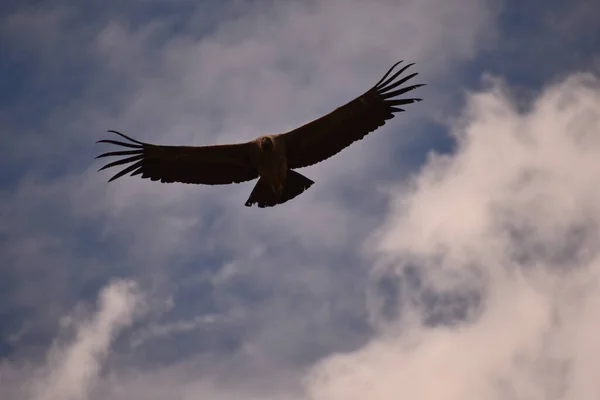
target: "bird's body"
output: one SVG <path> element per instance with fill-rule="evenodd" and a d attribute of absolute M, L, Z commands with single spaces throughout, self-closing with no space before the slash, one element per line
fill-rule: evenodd
<path fill-rule="evenodd" d="M 280 194 L 287 176 L 287 172 L 288 168 L 285 151 L 285 141 L 270 135 L 258 138 L 257 141 L 259 144 L 259 151 L 253 159 L 253 164 L 255 164 L 259 175 L 263 182 L 270 186 L 275 193 Z"/>
<path fill-rule="evenodd" d="M 395 112 L 405 111 L 395 106 L 408 104 L 422 100 L 417 98 L 398 99 L 394 97 L 424 85 L 419 84 L 392 90 L 418 74 L 414 73 L 397 81 L 394 80 L 412 64 L 406 66 L 389 78 L 387 77 L 400 62 L 395 64 L 377 84 L 362 95 L 328 114 L 286 133 L 261 136 L 249 142 L 208 146 L 173 146 L 155 145 L 138 141 L 115 131 L 109 131 L 128 139 L 129 143 L 112 140 L 99 140 L 133 149 L 129 150 L 104 153 L 97 157 L 118 156 L 130 156 L 105 165 L 102 169 L 129 163 L 133 163 L 112 177 L 110 181 L 129 173 L 156 181 L 214 185 L 244 182 L 259 178 L 245 205 L 249 206 L 256 204 L 260 207 L 270 207 L 290 201 L 315 183 L 294 170 L 320 162 L 338 153 L 344 148 L 385 124 L 386 120 L 393 118 Z"/>

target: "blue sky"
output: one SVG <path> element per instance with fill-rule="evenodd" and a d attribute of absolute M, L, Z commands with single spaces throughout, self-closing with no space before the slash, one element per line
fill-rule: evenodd
<path fill-rule="evenodd" d="M 593 308 L 600 303 L 599 191 L 600 121 L 600 9 L 593 0 L 561 1 L 414 0 L 240 1 L 209 2 L 142 0 L 111 2 L 9 2 L 0 7 L 0 133 L 0 331 L 0 385 L 8 399 L 184 399 L 201 397 L 221 399 L 277 398 L 292 399 L 414 398 L 427 399 L 592 399 L 600 395 L 600 386 L 588 372 L 598 366 L 600 321 Z M 123 178 L 108 184 L 110 175 L 94 157 L 109 147 L 96 143 L 110 128 L 151 143 L 197 145 L 246 140 L 267 133 L 286 131 L 332 110 L 372 86 L 399 59 L 413 62 L 423 101 L 329 161 L 300 171 L 317 183 L 293 201 L 270 210 L 242 206 L 254 183 L 222 187 L 196 187 Z"/>

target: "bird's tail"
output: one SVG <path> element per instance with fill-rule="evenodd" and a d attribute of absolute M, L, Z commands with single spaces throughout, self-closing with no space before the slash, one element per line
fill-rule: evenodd
<path fill-rule="evenodd" d="M 287 170 L 287 177 L 283 186 L 283 190 L 280 196 L 273 192 L 270 186 L 261 179 L 259 179 L 245 204 L 247 207 L 257 204 L 259 208 L 270 207 L 284 203 L 294 198 L 306 190 L 315 183 L 313 181 L 298 173 L 292 170 Z"/>

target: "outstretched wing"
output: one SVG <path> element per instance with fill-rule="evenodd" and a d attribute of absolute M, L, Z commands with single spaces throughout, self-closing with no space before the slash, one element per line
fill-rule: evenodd
<path fill-rule="evenodd" d="M 103 153 L 95 158 L 118 156 L 126 156 L 102 167 L 99 171 L 108 168 L 129 164 L 122 170 L 112 177 L 109 182 L 129 173 L 130 176 L 139 175 L 143 178 L 168 183 L 175 182 L 213 185 L 237 183 L 251 180 L 258 177 L 258 173 L 250 162 L 251 142 L 234 144 L 207 146 L 171 146 L 155 145 L 138 141 L 116 131 L 110 131 L 128 140 L 128 143 L 119 141 L 104 139 L 97 142 L 113 144 L 133 149 Z"/>
<path fill-rule="evenodd" d="M 356 141 L 360 140 L 369 133 L 384 125 L 386 121 L 394 117 L 394 113 L 406 111 L 396 106 L 402 106 L 422 100 L 418 98 L 396 98 L 400 95 L 424 85 L 418 84 L 393 90 L 418 74 L 414 73 L 396 81 L 396 78 L 413 64 L 408 64 L 386 80 L 395 67 L 403 61 L 394 64 L 376 85 L 360 96 L 328 114 L 323 116 L 289 132 L 280 135 L 285 138 L 288 167 L 293 168 L 305 167 L 324 160 L 336 154 Z"/>

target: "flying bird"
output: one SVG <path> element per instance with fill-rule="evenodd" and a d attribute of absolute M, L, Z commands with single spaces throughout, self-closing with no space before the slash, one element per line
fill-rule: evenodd
<path fill-rule="evenodd" d="M 425 85 L 400 86 L 418 74 L 414 73 L 398 79 L 402 73 L 415 63 L 406 65 L 390 76 L 391 72 L 403 61 L 399 61 L 371 88 L 360 96 L 327 114 L 288 132 L 261 136 L 249 142 L 206 146 L 177 146 L 157 145 L 139 141 L 113 130 L 107 131 L 125 138 L 128 142 L 104 139 L 97 142 L 114 144 L 132 149 L 104 153 L 96 157 L 127 156 L 102 167 L 99 171 L 124 164 L 132 163 L 113 176 L 109 182 L 129 173 L 164 183 L 178 182 L 191 184 L 220 185 L 244 182 L 259 178 L 246 202 L 245 206 L 271 207 L 287 202 L 302 193 L 315 183 L 294 170 L 312 165 L 329 158 L 382 126 L 398 112 L 406 111 L 400 107 L 422 100 L 418 98 L 400 98 L 396 97 Z"/>

